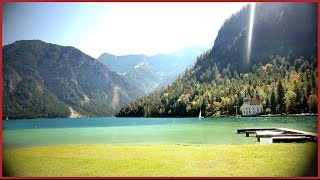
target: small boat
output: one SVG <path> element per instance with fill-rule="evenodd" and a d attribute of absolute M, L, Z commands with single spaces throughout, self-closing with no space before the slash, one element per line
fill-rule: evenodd
<path fill-rule="evenodd" d="M 36 120 L 33 124 L 34 129 L 35 128 L 38 128 L 38 122 Z"/>
<path fill-rule="evenodd" d="M 201 109 L 199 113 L 199 118 L 205 118 L 201 116 Z"/>

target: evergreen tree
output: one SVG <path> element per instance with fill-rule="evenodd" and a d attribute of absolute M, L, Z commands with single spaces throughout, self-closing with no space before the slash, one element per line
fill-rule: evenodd
<path fill-rule="evenodd" d="M 269 98 L 266 99 L 265 109 L 270 108 L 270 105 Z"/>
<path fill-rule="evenodd" d="M 302 101 L 302 105 L 303 111 L 304 113 L 308 113 L 309 111 L 309 107 L 308 102 L 306 96 L 304 96 Z"/>
<path fill-rule="evenodd" d="M 273 87 L 270 100 L 271 110 L 271 112 L 272 114 L 276 114 L 276 99 L 274 89 Z"/>
<path fill-rule="evenodd" d="M 284 94 L 285 94 L 283 85 L 282 85 L 281 81 L 278 82 L 277 93 L 277 97 L 278 113 L 281 114 L 282 114 L 284 109 Z"/>

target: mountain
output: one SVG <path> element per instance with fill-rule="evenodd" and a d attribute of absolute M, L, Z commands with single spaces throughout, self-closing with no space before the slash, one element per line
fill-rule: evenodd
<path fill-rule="evenodd" d="M 138 64 L 147 58 L 147 56 L 143 55 L 132 55 L 116 56 L 111 54 L 105 53 L 104 52 L 97 60 L 104 64 L 111 70 L 118 73 L 123 75 L 124 74 L 133 68 Z"/>
<path fill-rule="evenodd" d="M 248 46 L 250 23 L 250 6 L 248 5 L 238 12 L 234 14 L 228 19 L 225 22 L 219 31 L 213 47 L 205 61 L 198 61 L 196 66 L 200 67 L 200 72 L 205 71 L 207 67 L 212 67 L 215 62 L 220 69 L 227 67 L 230 63 L 230 69 L 239 72 L 246 72 L 251 70 L 252 65 L 261 63 L 264 64 L 270 60 L 270 56 L 274 56 L 278 55 L 283 57 L 287 57 L 290 64 L 297 58 L 303 57 L 309 58 L 313 55 L 317 55 L 317 41 L 318 13 L 316 3 L 282 3 L 256 3 L 252 33 L 252 41 L 250 59 L 248 59 Z"/>
<path fill-rule="evenodd" d="M 127 81 L 138 86 L 145 91 L 145 93 L 160 89 L 162 86 L 171 82 L 175 79 L 186 69 L 192 67 L 196 61 L 197 56 L 209 48 L 210 47 L 204 46 L 195 46 L 182 49 L 170 54 L 158 54 L 153 56 L 139 55 L 131 55 L 117 56 L 106 53 L 103 54 L 97 59 L 102 63 L 106 65 L 109 69 L 116 72 L 120 75 L 124 77 Z"/>
<path fill-rule="evenodd" d="M 131 83 L 136 85 L 146 93 L 151 91 L 157 87 L 162 78 L 163 74 L 150 65 L 149 61 L 147 56 L 143 55 L 131 55 L 117 56 L 106 53 L 104 53 L 97 59 L 102 63 L 108 68 L 123 77 L 127 81 Z"/>
<path fill-rule="evenodd" d="M 85 116 L 108 116 L 112 115 L 117 111 L 119 107 L 141 96 L 141 91 L 127 82 L 119 75 L 111 71 L 98 61 L 73 47 L 65 47 L 36 40 L 23 40 L 3 47 L 3 117 L 16 118 L 60 117 L 68 117 L 72 109 Z"/>
<path fill-rule="evenodd" d="M 200 109 L 205 116 L 235 115 L 236 112 L 242 112 L 240 108 L 243 102 L 253 97 L 261 100 L 265 113 L 279 114 L 286 113 L 300 113 L 317 112 L 317 22 L 317 3 L 256 3 L 252 35 L 251 55 L 249 59 L 247 52 L 250 24 L 250 13 L 251 5 L 247 5 L 227 19 L 219 31 L 213 47 L 208 51 L 198 56 L 197 61 L 193 68 L 185 71 L 183 75 L 170 84 L 163 87 L 160 91 L 154 92 L 122 108 L 117 116 L 171 117 L 191 116 L 197 117 Z"/>

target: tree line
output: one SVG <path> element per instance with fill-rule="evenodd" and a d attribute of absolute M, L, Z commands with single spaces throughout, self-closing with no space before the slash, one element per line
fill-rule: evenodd
<path fill-rule="evenodd" d="M 252 71 L 247 73 L 239 73 L 229 65 L 221 70 L 215 63 L 211 68 L 207 68 L 203 72 L 201 66 L 195 66 L 194 68 L 186 70 L 177 80 L 170 84 L 165 86 L 159 91 L 153 92 L 146 96 L 122 108 L 116 116 L 143 117 L 197 117 L 200 110 L 205 117 L 228 115 L 234 115 L 238 112 L 242 112 L 240 108 L 245 100 L 252 98 L 256 98 L 260 100 L 263 106 L 265 114 L 282 114 L 317 113 L 317 82 L 317 59 L 313 57 L 308 61 L 302 57 L 290 64 L 287 57 L 271 56 L 269 63 L 263 65 L 259 64 L 252 65 Z M 197 62 L 206 60 L 208 52 L 199 56 Z"/>

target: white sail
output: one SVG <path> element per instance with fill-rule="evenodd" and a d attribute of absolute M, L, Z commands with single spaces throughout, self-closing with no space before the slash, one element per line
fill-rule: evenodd
<path fill-rule="evenodd" d="M 199 113 L 199 118 L 203 118 L 201 115 L 201 109 Z"/>

